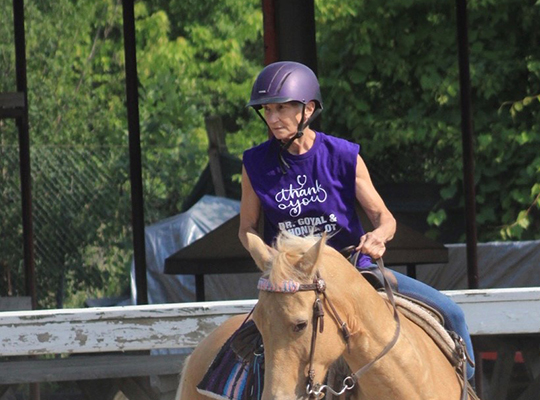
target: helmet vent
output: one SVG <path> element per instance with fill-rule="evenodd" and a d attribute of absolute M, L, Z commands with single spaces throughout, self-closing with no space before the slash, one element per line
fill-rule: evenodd
<path fill-rule="evenodd" d="M 269 84 L 268 83 L 268 87 L 267 91 L 269 92 L 274 82 L 274 81 L 279 74 L 282 69 L 285 68 L 285 65 L 282 65 L 274 74 L 274 75 L 271 80 Z M 279 90 L 282 86 L 283 82 L 283 79 L 279 86 L 278 91 L 279 93 Z"/>
<path fill-rule="evenodd" d="M 281 90 L 285 82 L 290 75 L 291 75 L 292 71 L 290 72 L 289 72 L 284 76 L 280 82 L 278 87 L 276 93 L 280 93 Z"/>

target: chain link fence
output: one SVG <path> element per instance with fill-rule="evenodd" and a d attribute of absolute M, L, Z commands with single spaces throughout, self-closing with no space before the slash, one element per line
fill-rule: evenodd
<path fill-rule="evenodd" d="M 87 297 L 115 296 L 127 292 L 129 285 L 129 270 L 132 254 L 131 211 L 129 172 L 129 153 L 127 147 L 85 147 L 33 146 L 31 152 L 33 217 L 38 303 L 41 308 L 57 308 L 82 306 Z M 0 229 L 2 238 L 0 242 L 0 296 L 25 296 L 25 288 L 22 240 L 22 220 L 18 146 L 0 146 Z M 192 177 L 184 167 L 191 162 L 181 161 L 181 149 L 156 149 L 145 152 L 143 163 L 145 190 L 145 220 L 150 223 L 179 212 L 181 200 L 198 175 L 197 160 L 191 160 Z"/>

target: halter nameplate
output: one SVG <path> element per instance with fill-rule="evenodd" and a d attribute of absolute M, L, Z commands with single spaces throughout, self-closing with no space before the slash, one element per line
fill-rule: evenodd
<path fill-rule="evenodd" d="M 260 278 L 258 282 L 257 289 L 262 291 L 284 293 L 295 293 L 300 290 L 301 284 L 298 282 L 291 280 L 284 281 L 278 284 L 271 283 L 269 279 L 265 278 Z"/>

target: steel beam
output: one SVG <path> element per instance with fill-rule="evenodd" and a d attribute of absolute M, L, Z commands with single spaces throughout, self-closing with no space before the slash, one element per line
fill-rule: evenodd
<path fill-rule="evenodd" d="M 135 269 L 135 277 L 137 293 L 137 304 L 148 304 L 146 265 L 144 214 L 140 135 L 140 128 L 138 94 L 138 81 L 136 51 L 134 6 L 134 0 L 123 0 L 123 24 L 126 80 L 126 95 L 129 138 L 130 171 L 133 237 L 133 245 Z"/>

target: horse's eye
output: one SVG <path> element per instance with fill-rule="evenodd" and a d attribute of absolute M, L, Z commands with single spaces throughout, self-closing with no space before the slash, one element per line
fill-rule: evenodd
<path fill-rule="evenodd" d="M 305 321 L 301 321 L 294 326 L 293 331 L 296 332 L 300 332 L 306 329 L 307 325 L 307 322 Z"/>

